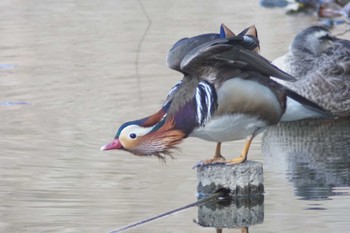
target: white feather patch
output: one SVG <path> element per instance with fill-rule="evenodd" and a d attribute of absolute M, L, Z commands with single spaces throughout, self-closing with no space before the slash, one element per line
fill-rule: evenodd
<path fill-rule="evenodd" d="M 300 103 L 289 97 L 287 97 L 287 104 L 285 113 L 282 116 L 281 121 L 294 121 L 303 119 L 308 118 L 316 118 L 324 116 L 321 113 L 317 112 L 305 107 L 305 106 Z"/>

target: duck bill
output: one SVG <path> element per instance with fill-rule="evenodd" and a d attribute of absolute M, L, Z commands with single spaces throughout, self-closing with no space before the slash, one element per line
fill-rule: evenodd
<path fill-rule="evenodd" d="M 119 149 L 123 149 L 123 147 L 119 140 L 118 139 L 114 139 L 113 141 L 108 144 L 105 145 L 100 148 L 102 151 L 109 150 Z"/>

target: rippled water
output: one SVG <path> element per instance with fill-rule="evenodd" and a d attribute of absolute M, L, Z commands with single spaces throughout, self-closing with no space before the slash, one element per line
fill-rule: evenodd
<path fill-rule="evenodd" d="M 257 1 L 236 2 L 232 1 L 117 1 L 87 1 L 1 0 L 0 5 L 0 181 L 0 232 L 107 232 L 140 219 L 190 203 L 196 199 L 196 172 L 190 168 L 199 160 L 209 157 L 214 151 L 215 144 L 195 139 L 188 139 L 181 146 L 181 151 L 175 159 L 163 164 L 155 158 L 139 158 L 124 152 L 100 152 L 99 147 L 112 139 L 117 127 L 125 121 L 142 117 L 156 111 L 170 88 L 182 76 L 165 66 L 165 56 L 171 45 L 180 38 L 218 30 L 219 25 L 223 22 L 237 32 L 254 23 L 258 29 L 263 55 L 271 60 L 284 53 L 293 35 L 299 30 L 312 22 L 313 18 L 301 16 L 295 17 L 285 16 L 282 10 L 261 9 Z M 280 125 L 255 141 L 249 155 L 250 160 L 264 161 L 266 193 L 263 208 L 263 222 L 250 228 L 250 232 L 335 232 L 345 232 L 350 229 L 349 166 L 349 121 Z M 202 228 L 192 221 L 198 218 L 197 207 L 130 231 L 135 232 L 215 232 L 214 228 Z M 243 144 L 239 141 L 224 144 L 224 154 L 238 154 Z"/>

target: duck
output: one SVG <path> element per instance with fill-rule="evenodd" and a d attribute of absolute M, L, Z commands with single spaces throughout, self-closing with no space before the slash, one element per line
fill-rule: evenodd
<path fill-rule="evenodd" d="M 310 26 L 297 34 L 289 47 L 289 51 L 282 56 L 275 59 L 272 63 L 284 71 L 295 77 L 298 80 L 294 82 L 286 82 L 282 80 L 275 80 L 307 99 L 315 103 L 322 108 L 337 117 L 346 117 L 350 116 L 350 41 L 333 36 L 328 29 L 321 26 Z"/>
<path fill-rule="evenodd" d="M 156 113 L 156 117 L 151 116 L 152 121 L 145 119 L 124 123 L 118 130 L 114 140 L 100 149 L 104 150 L 121 149 L 140 156 L 147 156 L 154 155 L 164 160 L 167 155 L 172 156 L 173 151 L 182 140 L 188 137 L 195 137 L 218 143 L 213 157 L 199 162 L 196 166 L 200 166 L 215 163 L 224 163 L 228 165 L 238 164 L 247 160 L 247 155 L 251 144 L 255 136 L 261 132 L 268 126 L 277 124 L 284 115 L 289 114 L 286 110 L 287 100 L 290 99 L 306 109 L 304 117 L 320 117 L 328 114 L 321 108 L 271 79 L 270 76 L 291 81 L 295 81 L 294 77 L 276 67 L 258 53 L 259 45 L 255 27 L 249 27 L 236 36 L 231 30 L 222 24 L 219 35 L 205 34 L 189 38 L 182 39 L 174 44 L 167 55 L 167 63 L 169 67 L 183 74 L 183 78 L 171 89 L 161 110 Z M 239 156 L 228 160 L 221 155 L 221 142 L 238 140 L 246 138 L 246 141 Z M 153 122 L 145 126 L 144 122 Z"/>
<path fill-rule="evenodd" d="M 134 147 L 133 145 L 125 148 L 121 143 L 119 139 L 122 131 L 126 128 L 138 128 L 140 130 L 154 127 L 158 123 L 165 118 L 167 109 L 168 109 L 170 102 L 169 100 L 173 94 L 183 81 L 181 79 L 176 85 L 172 87 L 167 96 L 166 101 L 162 106 L 160 110 L 149 116 L 140 119 L 127 122 L 121 125 L 117 131 L 115 138 L 112 142 L 101 147 L 101 150 L 125 149 L 130 147 L 134 149 L 129 149 L 129 151 L 136 155 L 140 155 L 151 154 L 160 158 L 164 160 L 164 154 L 171 156 L 171 153 L 163 153 L 166 151 L 158 149 L 156 150 L 147 149 L 141 145 L 141 146 Z M 186 54 L 187 52 L 195 47 L 218 38 L 221 36 L 217 33 L 206 33 L 190 38 L 185 38 L 181 39 L 174 44 L 172 48 L 180 48 L 181 43 L 181 49 L 171 49 L 168 54 L 167 59 L 167 64 L 169 68 L 180 71 L 181 72 L 180 66 L 181 60 Z M 164 147 L 172 148 L 173 144 L 177 144 L 174 140 L 171 144 L 169 140 L 169 143 L 164 145 Z M 131 134 L 131 138 L 134 137 L 137 133 Z M 223 28 L 221 33 L 225 33 Z M 158 151 L 165 151 L 163 152 L 156 152 Z M 231 33 L 228 30 L 227 33 Z"/>

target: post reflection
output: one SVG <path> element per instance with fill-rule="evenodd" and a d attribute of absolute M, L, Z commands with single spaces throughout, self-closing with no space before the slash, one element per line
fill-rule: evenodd
<path fill-rule="evenodd" d="M 294 122 L 285 122 L 270 128 L 264 134 L 262 140 L 262 147 L 265 158 L 265 164 L 268 169 L 284 173 L 289 181 L 292 182 L 295 188 L 295 194 L 303 199 L 323 199 L 335 195 L 341 195 L 345 193 L 341 192 L 335 192 L 336 187 L 350 187 L 350 118 L 346 119 L 330 120 L 305 120 Z"/>
<path fill-rule="evenodd" d="M 243 233 L 249 233 L 248 228 L 253 225 L 262 224 L 264 220 L 264 195 L 253 195 L 255 196 L 241 197 L 232 197 L 222 200 L 214 202 L 210 202 L 205 204 L 198 207 L 198 220 L 194 221 L 200 226 L 214 228 L 216 233 L 222 233 L 226 228 L 233 229 L 239 229 Z"/>

